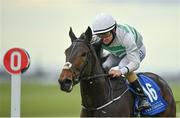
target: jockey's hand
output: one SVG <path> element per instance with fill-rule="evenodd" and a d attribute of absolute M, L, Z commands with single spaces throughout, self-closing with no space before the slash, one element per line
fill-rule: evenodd
<path fill-rule="evenodd" d="M 119 66 L 115 66 L 117 67 L 113 67 L 109 70 L 108 74 L 111 75 L 112 75 L 113 79 L 115 77 L 120 77 L 122 74 L 119 68 Z"/>

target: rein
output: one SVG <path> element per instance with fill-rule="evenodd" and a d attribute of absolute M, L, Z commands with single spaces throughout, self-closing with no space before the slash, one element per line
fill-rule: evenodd
<path fill-rule="evenodd" d="M 100 74 L 91 76 L 83 77 L 82 76 L 81 80 L 87 79 L 87 80 L 96 78 L 103 77 L 108 77 L 110 75 L 108 74 Z"/>

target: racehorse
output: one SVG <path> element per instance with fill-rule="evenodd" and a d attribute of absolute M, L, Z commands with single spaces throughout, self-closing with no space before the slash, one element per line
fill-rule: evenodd
<path fill-rule="evenodd" d="M 100 50 L 98 46 L 91 43 L 92 37 L 92 32 L 89 26 L 86 31 L 78 38 L 76 37 L 71 28 L 70 27 L 69 35 L 71 39 L 72 44 L 65 51 L 66 58 L 66 62 L 63 68 L 58 80 L 60 85 L 61 90 L 67 92 L 71 92 L 74 85 L 80 83 L 81 96 L 82 102 L 82 108 L 80 116 L 83 117 L 106 117 L 104 116 L 113 117 L 123 117 L 136 116 L 134 106 L 135 99 L 134 94 L 130 91 L 125 77 L 117 78 L 113 79 L 109 79 L 109 77 L 104 71 L 101 64 L 98 51 Z M 152 79 L 160 88 L 160 93 L 164 99 L 167 103 L 166 109 L 160 113 L 154 115 L 152 116 L 168 117 L 168 116 L 172 117 L 176 117 L 176 106 L 172 91 L 167 82 L 158 75 L 148 72 L 144 72 L 143 74 Z M 138 115 L 143 116 L 147 116 L 140 113 Z"/>

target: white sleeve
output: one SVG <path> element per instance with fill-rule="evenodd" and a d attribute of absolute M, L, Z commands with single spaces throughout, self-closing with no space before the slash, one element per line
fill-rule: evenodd
<path fill-rule="evenodd" d="M 123 41 L 122 39 L 122 44 L 125 46 L 127 55 L 127 58 L 129 62 L 125 67 L 120 68 L 120 71 L 123 73 L 121 74 L 126 74 L 126 73 L 134 71 L 139 68 L 140 64 L 140 60 L 139 53 L 137 46 L 135 42 L 135 40 L 133 36 L 134 35 L 132 35 L 128 33 L 128 34 L 125 35 Z"/>

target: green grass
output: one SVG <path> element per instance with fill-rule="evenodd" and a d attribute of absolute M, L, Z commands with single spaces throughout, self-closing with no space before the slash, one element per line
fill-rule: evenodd
<path fill-rule="evenodd" d="M 67 117 L 79 116 L 81 107 L 81 100 L 80 95 L 79 86 L 75 87 L 71 93 L 66 93 L 59 90 L 59 86 L 57 85 L 52 85 L 32 84 L 33 83 L 29 84 L 27 82 L 22 84 L 22 89 L 21 87 L 22 92 L 21 99 L 21 116 L 24 117 L 40 117 L 38 116 L 45 117 L 58 117 L 69 116 Z M 0 87 L 0 117 L 9 117 L 10 115 L 10 83 L 6 83 L 2 84 L 1 82 Z M 174 93 L 174 94 L 176 101 L 180 101 L 180 91 L 179 93 L 180 88 L 178 84 L 170 84 Z M 177 113 L 180 112 L 180 104 L 177 104 Z"/>
<path fill-rule="evenodd" d="M 60 91 L 59 86 L 53 85 L 32 84 L 22 84 L 22 89 L 21 87 L 22 92 L 21 99 L 21 116 L 24 117 L 40 117 L 38 116 L 44 117 L 46 116 L 49 117 L 68 116 L 70 117 L 73 116 L 79 116 L 81 106 L 80 105 L 80 98 L 79 87 L 75 87 L 71 93 L 67 93 Z M 10 84 L 0 84 L 0 117 L 6 117 L 10 116 Z"/>

